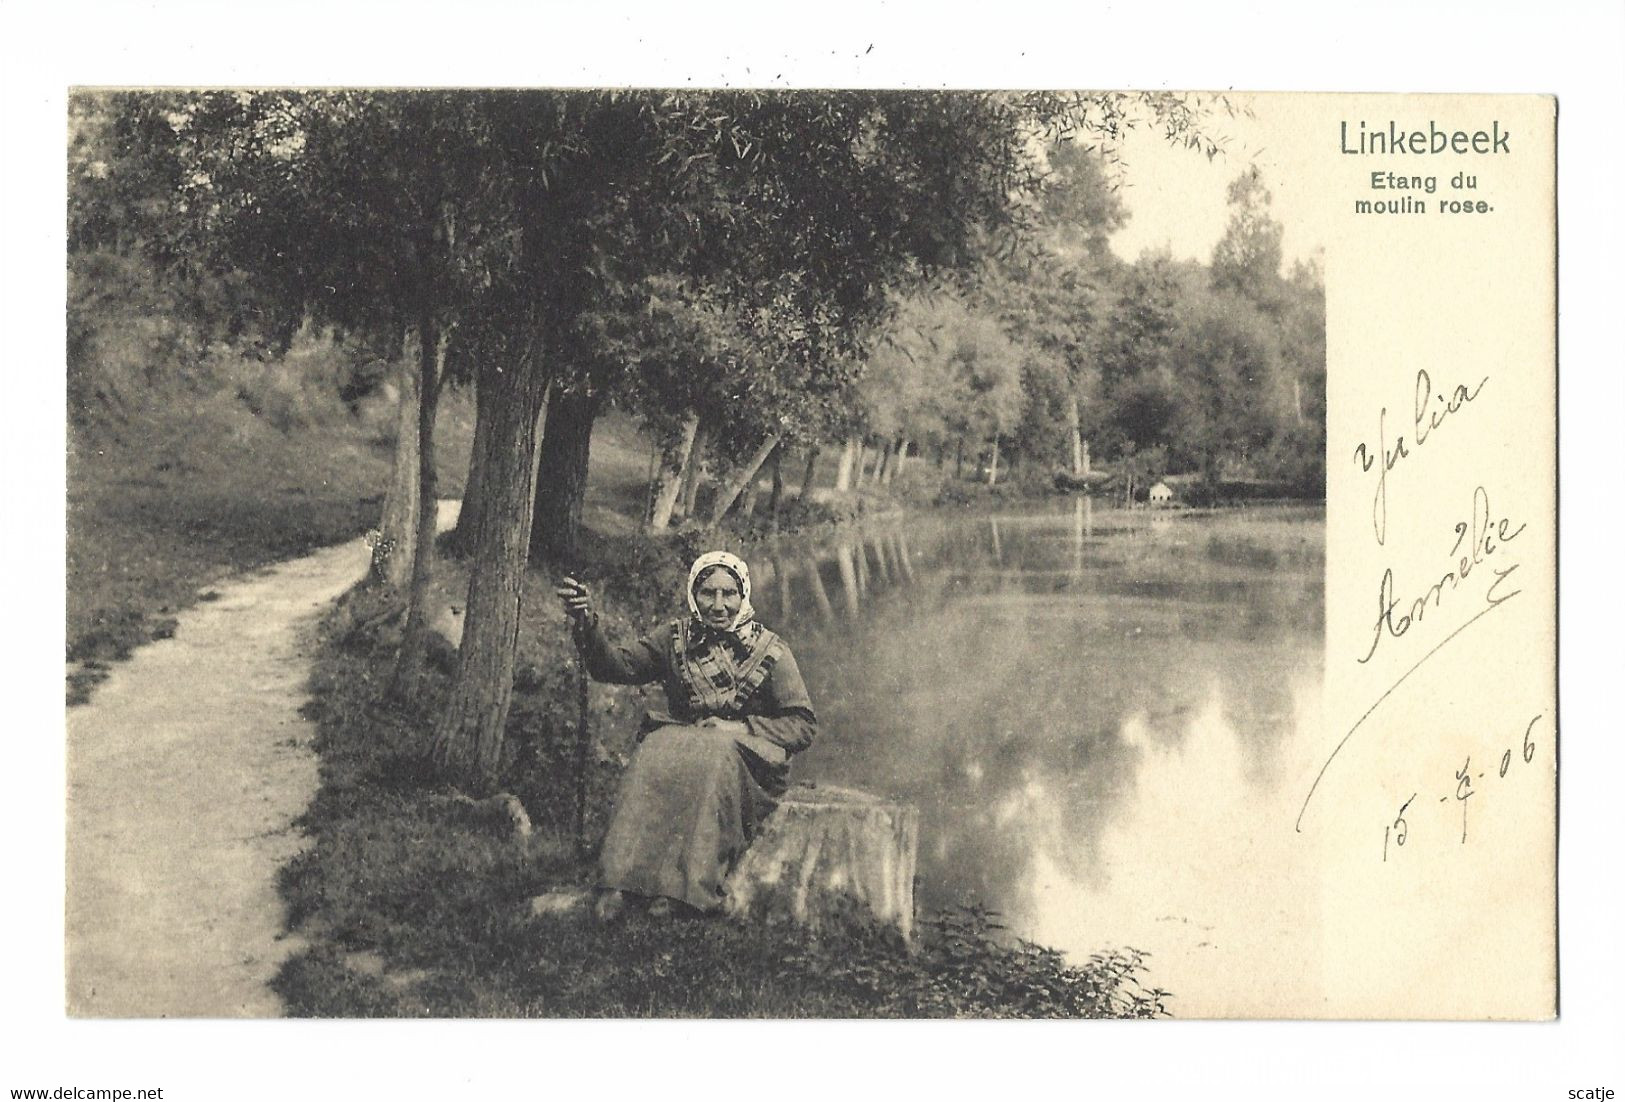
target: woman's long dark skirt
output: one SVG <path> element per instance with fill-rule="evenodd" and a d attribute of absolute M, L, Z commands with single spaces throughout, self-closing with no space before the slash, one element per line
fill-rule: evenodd
<path fill-rule="evenodd" d="M 711 728 L 672 724 L 655 729 L 644 738 L 624 776 L 600 859 L 602 887 L 649 896 L 665 896 L 709 912 L 720 907 L 724 880 L 766 816 L 776 807 L 775 793 L 783 792 L 786 767 L 771 765 L 737 744 L 733 737 Z"/>

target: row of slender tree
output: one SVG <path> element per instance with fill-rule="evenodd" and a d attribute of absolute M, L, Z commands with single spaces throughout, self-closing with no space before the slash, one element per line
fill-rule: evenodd
<path fill-rule="evenodd" d="M 1325 347 L 1323 282 L 1317 262 L 1300 262 L 1282 276 L 1281 225 L 1269 213 L 1270 195 L 1256 175 L 1245 171 L 1230 186 L 1231 220 L 1209 263 L 1176 262 L 1164 251 L 1127 264 L 1110 253 L 1105 241 L 1126 217 L 1096 158 L 1069 151 L 1058 158 L 1065 184 L 1049 189 L 1047 217 L 1038 223 L 1038 248 L 1011 262 L 990 264 L 983 279 L 967 293 L 908 293 L 875 343 L 856 393 L 853 420 L 877 440 L 883 470 L 890 458 L 922 450 L 960 466 L 968 446 L 992 482 L 1004 460 L 1028 462 L 1045 476 L 1058 472 L 1087 483 L 1095 460 L 1106 460 L 1124 492 L 1173 470 L 1212 483 L 1228 478 L 1269 481 L 1310 496 L 1323 484 Z M 847 442 L 861 457 L 861 438 Z"/>
<path fill-rule="evenodd" d="M 434 726 L 432 759 L 473 788 L 492 784 L 501 761 L 527 561 L 569 556 L 578 535 L 594 421 L 612 400 L 641 415 L 663 440 L 648 519 L 657 528 L 694 500 L 701 453 L 733 461 L 709 508 L 720 518 L 775 451 L 896 431 L 878 404 L 853 400 L 867 368 L 880 378 L 910 297 L 969 300 L 995 267 L 1048 262 L 1029 242 L 1055 232 L 1052 203 L 1067 204 L 1067 142 L 1089 148 L 1139 122 L 1213 155 L 1203 101 L 1163 94 L 1016 94 L 462 91 L 454 92 L 264 92 L 86 94 L 75 100 L 70 168 L 70 246 L 138 248 L 183 277 L 246 273 L 233 308 L 259 334 L 289 334 L 304 320 L 328 324 L 400 355 L 403 446 L 385 525 L 397 534 L 388 568 L 408 591 L 407 627 L 394 688 L 409 699 L 419 692 L 433 564 L 436 402 L 450 380 L 474 387 L 475 439 L 458 538 L 471 562 L 464 630 L 451 690 Z M 966 348 L 1008 340 L 1008 324 L 967 322 Z"/>

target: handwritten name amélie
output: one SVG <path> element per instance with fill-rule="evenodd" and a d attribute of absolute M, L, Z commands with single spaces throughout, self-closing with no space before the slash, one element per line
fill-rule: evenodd
<path fill-rule="evenodd" d="M 1455 564 L 1417 597 L 1408 601 L 1396 595 L 1393 568 L 1384 569 L 1377 597 L 1378 611 L 1369 648 L 1357 661 L 1362 664 L 1370 661 L 1385 638 L 1401 638 L 1423 620 L 1430 603 L 1436 610 L 1444 604 L 1447 593 L 1452 593 L 1505 545 L 1515 540 L 1527 527 L 1527 522 L 1512 528 L 1511 518 L 1493 515 L 1487 490 L 1481 485 L 1474 489 L 1471 513 L 1467 521 L 1457 521 L 1454 526 L 1455 539 L 1450 552 Z M 1520 564 L 1512 561 L 1503 566 L 1489 565 L 1494 577 L 1485 591 L 1484 599 L 1488 607 L 1494 607 L 1520 592 L 1504 588 Z M 1462 546 L 1470 538 L 1470 547 Z"/>

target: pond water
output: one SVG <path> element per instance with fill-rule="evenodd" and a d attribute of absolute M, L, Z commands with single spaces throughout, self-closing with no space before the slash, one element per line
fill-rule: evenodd
<path fill-rule="evenodd" d="M 1171 1010 L 1179 1016 L 1269 1015 L 1315 997 L 1320 934 L 1314 856 L 1292 829 L 1318 718 L 1322 678 L 1324 511 L 1270 508 L 1209 514 L 1106 511 L 1081 498 L 1026 510 L 918 518 L 868 530 L 819 556 L 763 562 L 754 604 L 793 645 L 820 714 L 820 738 L 796 765 L 796 779 L 856 786 L 911 802 L 921 810 L 918 901 L 922 913 L 973 902 L 997 911 L 1012 931 L 1081 959 L 1106 946 L 1131 946 L 1151 953 L 1151 982 L 1172 991 Z"/>

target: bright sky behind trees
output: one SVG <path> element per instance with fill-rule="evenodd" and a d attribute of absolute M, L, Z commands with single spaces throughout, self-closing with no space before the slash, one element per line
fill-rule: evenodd
<path fill-rule="evenodd" d="M 1279 117 L 1287 99 L 1253 101 L 1244 96 L 1234 98 L 1238 105 L 1252 102 L 1256 117 L 1215 118 L 1214 131 L 1230 137 L 1226 153 L 1210 162 L 1196 151 L 1170 145 L 1155 129 L 1138 128 L 1126 134 L 1121 143 L 1123 170 L 1122 198 L 1131 216 L 1125 226 L 1110 237 L 1112 252 L 1131 262 L 1146 250 L 1168 247 L 1176 259 L 1209 260 L 1229 218 L 1225 188 L 1241 172 L 1255 164 L 1272 196 L 1272 216 L 1284 225 L 1284 264 L 1289 272 L 1294 261 L 1309 259 L 1324 243 L 1315 229 L 1316 213 L 1314 198 L 1292 166 L 1308 156 L 1313 143 L 1327 139 Z"/>

